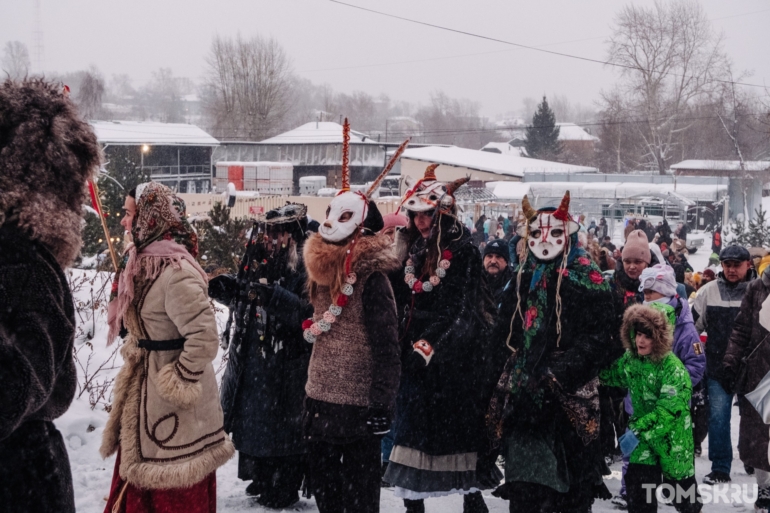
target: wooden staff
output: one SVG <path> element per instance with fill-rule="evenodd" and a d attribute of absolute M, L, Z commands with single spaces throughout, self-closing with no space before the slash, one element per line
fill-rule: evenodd
<path fill-rule="evenodd" d="M 95 181 L 89 179 L 88 184 L 93 208 L 96 210 L 101 222 L 108 246 L 111 259 L 116 273 L 118 269 L 118 259 L 112 242 L 107 224 L 103 212 L 101 201 L 99 194 L 98 187 Z"/>

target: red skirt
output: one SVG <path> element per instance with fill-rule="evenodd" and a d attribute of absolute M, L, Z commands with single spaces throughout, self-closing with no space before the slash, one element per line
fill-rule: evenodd
<path fill-rule="evenodd" d="M 104 513 L 113 513 L 113 508 L 119 503 L 116 513 L 216 513 L 216 472 L 211 473 L 201 481 L 188 488 L 184 488 L 157 490 L 144 490 L 127 483 L 120 478 L 119 470 L 121 455 L 118 451 L 109 497 Z"/>

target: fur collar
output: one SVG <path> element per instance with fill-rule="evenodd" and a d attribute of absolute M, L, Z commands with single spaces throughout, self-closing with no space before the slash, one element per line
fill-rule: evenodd
<path fill-rule="evenodd" d="M 30 238 L 43 244 L 53 255 L 61 267 L 66 268 L 72 265 L 80 251 L 82 243 L 81 233 L 83 222 L 82 213 L 73 211 L 65 204 L 54 197 L 46 197 L 34 193 L 25 201 L 20 199 L 16 202 L 17 206 L 12 216 L 5 218 L 0 211 L 0 225 L 16 226 Z M 3 195 L 7 198 L 13 196 L 16 192 L 11 192 Z"/>
<path fill-rule="evenodd" d="M 311 292 L 316 285 L 329 286 L 334 290 L 344 282 L 344 264 L 349 244 L 335 244 L 326 242 L 319 234 L 315 233 L 309 237 L 304 246 L 303 257 L 308 276 L 308 281 Z M 351 267 L 352 271 L 361 277 L 378 271 L 388 273 L 398 268 L 402 265 L 396 256 L 390 239 L 386 235 L 361 236 L 354 246 Z"/>
<path fill-rule="evenodd" d="M 660 362 L 667 353 L 671 351 L 673 339 L 673 328 L 669 323 L 663 313 L 644 305 L 637 304 L 629 307 L 624 314 L 621 332 L 621 337 L 624 347 L 638 356 L 635 343 L 631 340 L 630 333 L 631 329 L 636 323 L 645 326 L 652 334 L 653 342 L 651 354 L 649 356 L 652 361 L 656 362 Z"/>

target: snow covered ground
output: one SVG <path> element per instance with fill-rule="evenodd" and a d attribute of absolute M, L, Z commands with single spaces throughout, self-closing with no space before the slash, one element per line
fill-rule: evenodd
<path fill-rule="evenodd" d="M 98 453 L 101 437 L 108 415 L 103 406 L 109 401 L 110 384 L 122 362 L 118 353 L 114 353 L 115 346 L 106 347 L 106 294 L 110 291 L 106 281 L 111 276 L 90 271 L 73 270 L 69 272 L 77 303 L 79 332 L 76 343 L 80 380 L 78 396 L 67 413 L 55 422 L 63 435 L 68 447 L 74 482 L 76 504 L 78 513 L 100 513 L 104 510 L 105 498 L 109 490 L 115 459 L 102 460 Z M 259 512 L 276 511 L 263 508 L 244 494 L 247 483 L 237 479 L 237 456 L 218 470 L 218 512 Z M 433 513 L 462 511 L 462 499 L 459 495 L 426 501 L 426 511 Z M 402 501 L 394 496 L 391 489 L 382 489 L 381 505 L 383 513 L 404 512 Z M 705 513 L 753 511 L 752 504 L 707 504 L 704 508 Z M 754 481 L 745 472 L 734 448 L 733 483 L 753 485 Z M 707 440 L 703 446 L 703 456 L 696 459 L 696 476 L 699 483 L 710 470 L 708 458 L 708 445 Z M 484 494 L 491 513 L 508 512 L 508 503 L 491 496 L 488 492 Z M 610 490 L 615 495 L 620 487 L 620 463 L 613 465 L 613 474 L 605 480 Z M 302 499 L 299 503 L 285 511 L 316 512 L 317 508 L 313 499 Z M 706 267 L 708 254 L 704 251 L 691 256 L 690 260 L 697 271 Z M 593 512 L 617 511 L 609 501 L 598 501 L 593 508 Z M 736 448 L 739 417 L 735 407 L 732 420 L 733 444 Z M 213 366 L 221 371 L 221 350 Z M 224 312 L 218 317 L 219 323 L 224 323 Z"/>

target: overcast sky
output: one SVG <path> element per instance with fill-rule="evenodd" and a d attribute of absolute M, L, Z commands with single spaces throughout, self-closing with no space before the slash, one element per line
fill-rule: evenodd
<path fill-rule="evenodd" d="M 441 89 L 451 96 L 468 98 L 481 104 L 483 113 L 490 116 L 520 107 L 522 98 L 551 94 L 566 94 L 572 102 L 593 103 L 601 89 L 610 87 L 617 77 L 614 71 L 601 65 L 520 49 L 384 17 L 320 0 L 41 0 L 44 41 L 44 71 L 68 72 L 96 65 L 108 79 L 113 73 L 127 73 L 141 86 L 158 67 L 171 67 L 175 75 L 200 80 L 205 73 L 205 59 L 213 35 L 264 35 L 277 37 L 291 57 L 295 72 L 317 83 L 327 83 L 337 90 L 348 92 L 360 90 L 373 94 L 385 93 L 394 99 L 425 103 L 431 91 Z M 614 0 L 344 0 L 352 4 L 488 36 L 597 59 L 606 58 L 606 41 L 614 15 L 624 2 Z M 725 33 L 725 47 L 738 69 L 754 70 L 748 82 L 770 85 L 770 0 L 703 0 L 702 4 L 717 29 Z M 0 44 L 13 39 L 26 43 L 33 55 L 34 0 L 0 0 Z M 638 0 L 639 4 L 651 5 L 653 0 Z"/>

